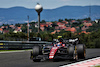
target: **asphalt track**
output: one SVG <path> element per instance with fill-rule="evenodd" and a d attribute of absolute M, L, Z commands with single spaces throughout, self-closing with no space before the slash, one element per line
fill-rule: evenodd
<path fill-rule="evenodd" d="M 61 60 L 57 62 L 49 61 L 51 60 L 46 60 L 42 62 L 34 62 L 31 60 L 30 59 L 30 51 L 23 51 L 25 52 L 21 52 L 7 53 L 0 53 L 0 67 L 58 67 L 64 65 L 70 64 L 75 62 L 76 61 L 65 60 Z M 92 59 L 90 58 L 100 57 L 100 49 L 86 49 L 86 59 Z M 82 61 L 81 59 L 80 61 Z"/>

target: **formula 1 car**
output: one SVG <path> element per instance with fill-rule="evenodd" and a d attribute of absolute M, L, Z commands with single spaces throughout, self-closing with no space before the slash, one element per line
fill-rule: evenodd
<path fill-rule="evenodd" d="M 41 46 L 37 45 L 39 46 L 34 46 L 32 51 L 31 52 L 31 56 L 30 57 L 34 62 L 38 62 L 43 60 L 46 59 L 53 59 L 55 61 L 57 59 L 70 59 L 77 60 L 81 58 L 82 59 L 84 59 L 86 57 L 86 53 L 85 46 L 84 44 L 78 44 L 79 42 L 77 38 L 75 39 L 70 39 L 66 40 L 59 38 L 61 39 L 55 39 L 52 43 L 52 45 L 45 45 Z"/>

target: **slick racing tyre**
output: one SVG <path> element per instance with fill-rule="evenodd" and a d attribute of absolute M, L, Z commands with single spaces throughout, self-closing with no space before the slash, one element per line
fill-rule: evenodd
<path fill-rule="evenodd" d="M 78 58 L 83 59 L 85 59 L 86 55 L 86 51 L 85 46 L 84 44 L 78 44 L 77 47 Z"/>
<path fill-rule="evenodd" d="M 78 57 L 77 50 L 74 48 L 77 46 L 70 46 L 69 49 L 69 56 L 73 58 L 69 59 L 72 61 L 78 61 Z"/>
<path fill-rule="evenodd" d="M 69 46 L 68 50 L 69 56 L 73 57 L 74 51 L 74 46 Z"/>
<path fill-rule="evenodd" d="M 39 56 L 37 55 L 42 54 L 42 50 L 40 46 L 34 46 L 33 49 L 33 56 Z"/>
<path fill-rule="evenodd" d="M 32 54 L 34 58 L 33 59 L 34 62 L 40 62 L 42 60 L 40 59 L 36 59 L 37 56 L 42 54 L 42 50 L 40 46 L 34 46 L 33 49 Z"/>

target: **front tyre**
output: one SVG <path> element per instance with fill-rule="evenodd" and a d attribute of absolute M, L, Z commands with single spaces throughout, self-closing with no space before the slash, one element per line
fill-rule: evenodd
<path fill-rule="evenodd" d="M 33 56 L 37 56 L 41 54 L 42 54 L 42 48 L 39 46 L 34 46 L 33 49 L 32 53 L 33 51 Z"/>
<path fill-rule="evenodd" d="M 74 46 L 69 46 L 68 51 L 69 56 L 73 57 L 74 51 Z"/>
<path fill-rule="evenodd" d="M 37 56 L 42 54 L 42 50 L 40 46 L 35 46 L 34 45 L 33 50 L 31 53 L 31 57 L 32 57 L 34 62 L 40 62 L 42 60 L 40 59 L 35 58 L 37 57 Z"/>
<path fill-rule="evenodd" d="M 72 60 L 78 61 L 78 60 L 77 47 L 75 46 L 70 46 L 68 52 L 70 57 L 72 57 L 71 61 Z"/>

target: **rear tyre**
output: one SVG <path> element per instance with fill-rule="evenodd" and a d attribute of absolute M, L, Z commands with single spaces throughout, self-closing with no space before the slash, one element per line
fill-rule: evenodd
<path fill-rule="evenodd" d="M 69 56 L 73 57 L 74 51 L 74 46 L 69 46 L 68 52 L 69 54 Z"/>
<path fill-rule="evenodd" d="M 84 44 L 78 44 L 77 47 L 78 58 L 83 59 L 85 59 L 86 55 L 86 51 L 85 46 Z"/>

